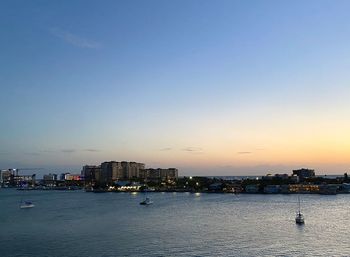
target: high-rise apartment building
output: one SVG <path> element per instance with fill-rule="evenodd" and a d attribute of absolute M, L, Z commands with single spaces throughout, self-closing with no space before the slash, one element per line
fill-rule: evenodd
<path fill-rule="evenodd" d="M 139 179 L 163 181 L 168 180 L 174 180 L 178 178 L 178 170 L 174 168 L 164 169 L 145 169 L 145 164 L 141 163 L 124 161 L 120 162 L 114 161 L 107 161 L 109 162 L 104 162 L 99 166 L 95 166 L 87 165 L 83 167 L 82 174 L 85 178 L 85 182 L 90 185 L 97 184 L 104 184 L 109 185 L 116 181 L 121 180 Z"/>

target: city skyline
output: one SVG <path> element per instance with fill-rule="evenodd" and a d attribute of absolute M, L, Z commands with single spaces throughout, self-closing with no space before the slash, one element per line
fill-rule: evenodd
<path fill-rule="evenodd" d="M 350 92 L 348 71 L 350 67 L 350 20 L 348 13 L 350 1 L 283 1 L 85 1 L 63 2 L 27 1 L 1 1 L 0 6 L 0 22 L 3 28 L 1 37 L 0 80 L 1 89 L 0 104 L 1 110 L 0 169 L 12 168 L 39 167 L 55 172 L 70 170 L 80 172 L 82 165 L 91 165 L 108 160 L 132 160 L 144 163 L 150 167 L 177 167 L 180 175 L 263 175 L 268 172 L 285 173 L 303 167 L 314 169 L 317 174 L 342 174 L 350 169 L 350 138 L 348 134 L 350 127 Z"/>

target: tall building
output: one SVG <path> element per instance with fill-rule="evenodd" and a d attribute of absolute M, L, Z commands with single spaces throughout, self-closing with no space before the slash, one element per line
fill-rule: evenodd
<path fill-rule="evenodd" d="M 123 167 L 122 166 L 120 162 L 112 161 L 108 162 L 105 162 L 101 163 L 101 174 L 99 178 L 99 182 L 102 183 L 111 183 L 111 182 L 116 180 L 123 179 L 124 177 Z"/>
<path fill-rule="evenodd" d="M 145 164 L 141 163 L 124 161 L 120 162 L 114 161 L 107 161 L 109 162 L 104 162 L 99 166 L 89 165 L 83 166 L 82 174 L 85 178 L 86 185 L 109 185 L 116 181 L 121 180 L 139 179 L 163 181 L 168 180 L 174 180 L 178 178 L 178 171 L 176 168 L 162 169 L 145 169 Z"/>
<path fill-rule="evenodd" d="M 101 174 L 101 166 L 99 165 L 85 165 L 82 170 L 81 173 L 81 174 L 84 178 L 86 185 L 93 185 L 97 180 L 98 182 Z"/>
<path fill-rule="evenodd" d="M 122 161 L 121 163 L 123 171 L 123 179 L 129 179 L 136 178 L 140 178 L 140 170 L 146 169 L 145 168 L 145 164 L 141 163 L 131 162 Z"/>
<path fill-rule="evenodd" d="M 129 162 L 124 161 L 120 162 L 114 161 L 108 161 L 110 162 L 105 162 L 101 163 L 101 174 L 98 180 L 101 183 L 110 183 L 114 181 L 127 179 L 138 178 L 139 178 L 140 170 L 144 169 L 145 165 L 143 163 Z"/>
<path fill-rule="evenodd" d="M 0 180 L 3 182 L 0 182 L 4 185 L 13 185 L 14 181 L 14 178 L 15 174 L 16 174 L 14 169 L 10 169 L 6 170 L 2 170 L 1 173 L 1 178 Z"/>

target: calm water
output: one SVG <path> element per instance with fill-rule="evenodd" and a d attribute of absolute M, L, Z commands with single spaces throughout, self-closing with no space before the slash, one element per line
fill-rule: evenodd
<path fill-rule="evenodd" d="M 86 257 L 133 256 L 340 256 L 350 256 L 350 214 L 349 209 L 350 195 L 323 196 L 319 195 L 302 195 L 302 207 L 306 220 L 305 226 L 297 226 L 294 221 L 294 217 L 297 205 L 297 197 L 293 195 L 246 195 L 171 193 L 149 193 L 155 204 L 148 206 L 142 206 L 138 204 L 144 198 L 144 194 L 114 193 L 95 194 L 80 191 L 66 192 L 42 191 L 22 192 L 10 189 L 0 189 L 0 257 L 26 256 L 37 257 L 50 256 L 65 257 L 82 256 Z M 36 205 L 34 209 L 20 210 L 18 205 L 22 195 L 33 201 Z"/>

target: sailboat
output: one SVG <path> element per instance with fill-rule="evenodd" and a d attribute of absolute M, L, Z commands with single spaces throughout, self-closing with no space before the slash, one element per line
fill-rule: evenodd
<path fill-rule="evenodd" d="M 300 210 L 300 196 L 298 196 L 298 211 L 296 215 L 295 222 L 296 220 L 296 224 L 304 224 L 304 217 Z"/>

